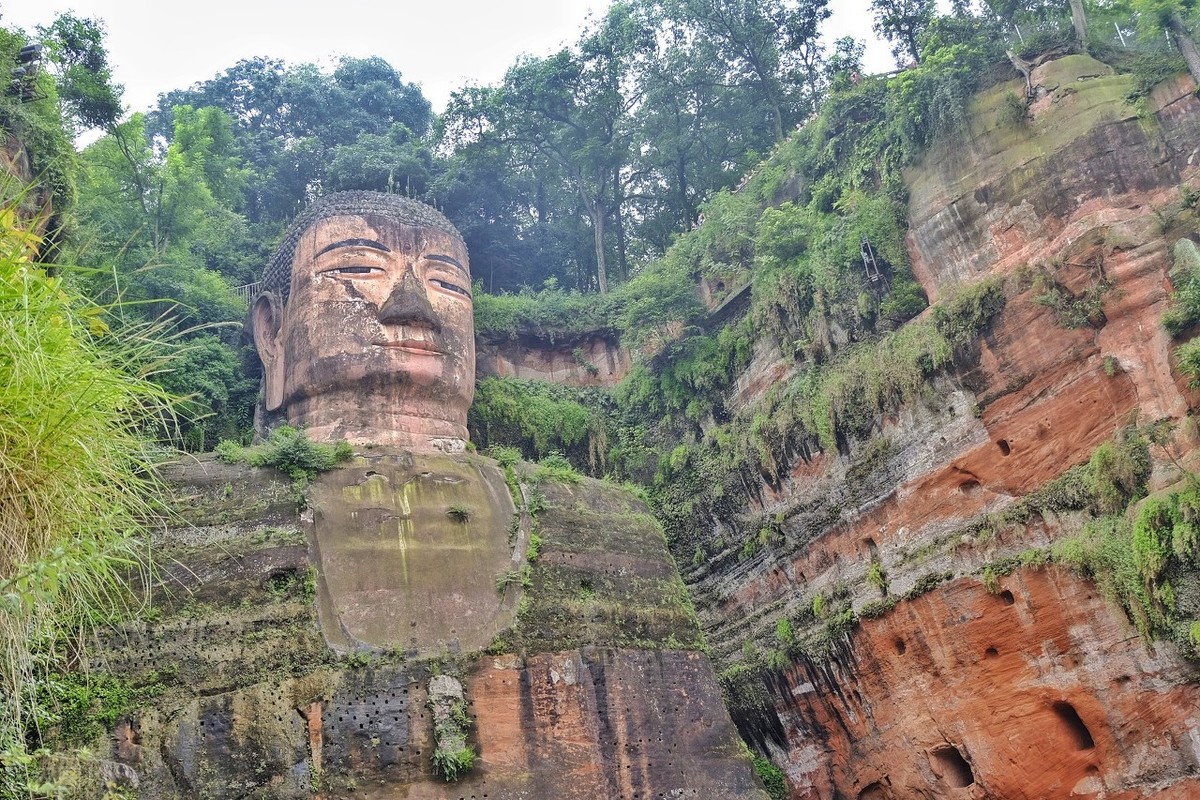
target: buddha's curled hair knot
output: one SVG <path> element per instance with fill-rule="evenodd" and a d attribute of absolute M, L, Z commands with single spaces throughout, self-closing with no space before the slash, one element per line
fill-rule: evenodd
<path fill-rule="evenodd" d="M 278 249 L 263 274 L 261 291 L 271 291 L 286 305 L 290 291 L 294 252 L 299 239 L 307 229 L 320 220 L 337 216 L 360 215 L 383 217 L 408 226 L 433 228 L 446 232 L 461 242 L 461 234 L 447 218 L 431 206 L 404 196 L 367 191 L 348 191 L 328 195 L 315 201 L 297 217 L 289 227 Z"/>

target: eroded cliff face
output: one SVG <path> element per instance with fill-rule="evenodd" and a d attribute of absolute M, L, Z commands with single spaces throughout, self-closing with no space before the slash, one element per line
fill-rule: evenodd
<path fill-rule="evenodd" d="M 7 133 L 0 151 L 0 192 L 6 202 L 17 200 L 13 210 L 29 231 L 40 238 L 46 235 L 54 217 L 53 188 L 39 179 L 32 167 L 29 149 L 19 137 L 12 133 Z"/>
<path fill-rule="evenodd" d="M 508 377 L 582 387 L 615 385 L 627 375 L 632 365 L 631 354 L 619 342 L 615 335 L 598 334 L 556 343 L 535 338 L 508 339 L 481 337 L 477 344 L 477 371 L 480 376 Z"/>
<path fill-rule="evenodd" d="M 882 619 L 864 621 L 828 661 L 799 663 L 784 670 L 772 685 L 781 733 L 774 745 L 785 749 L 786 770 L 800 797 L 846 796 L 868 798 L 970 797 L 1021 800 L 1060 797 L 1195 797 L 1200 788 L 1195 766 L 1200 762 L 1200 672 L 1168 647 L 1149 648 L 1091 585 L 1067 573 L 1049 568 L 1023 571 L 1002 580 L 994 595 L 975 579 L 963 578 L 898 606 Z"/>
<path fill-rule="evenodd" d="M 1200 791 L 1195 668 L 1166 643 L 1144 642 L 1123 612 L 1070 569 L 1030 566 L 985 588 L 983 567 L 1050 544 L 1083 524 L 1079 517 L 1046 514 L 983 536 L 976 524 L 985 514 L 1001 512 L 1087 458 L 1130 421 L 1184 421 L 1194 397 L 1171 367 L 1171 341 L 1162 328 L 1173 242 L 1196 233 L 1187 188 L 1200 186 L 1200 103 L 1184 78 L 1159 87 L 1140 109 L 1123 102 L 1129 80 L 1088 57 L 1072 56 L 1042 65 L 1032 77 L 1040 92 L 1026 121 L 1003 120 L 1003 96 L 1023 89 L 1019 81 L 993 88 L 977 100 L 970 132 L 931 153 L 907 178 L 911 193 L 909 247 L 915 273 L 932 301 L 984 279 L 1003 281 L 1008 299 L 967 358 L 933 385 L 920 401 L 877 423 L 877 435 L 844 456 L 824 452 L 794 462 L 778 484 L 764 483 L 739 517 L 714 521 L 712 540 L 726 540 L 729 527 L 755 530 L 762 519 L 773 519 L 781 542 L 745 559 L 731 545 L 712 565 L 699 565 L 687 576 L 719 664 L 727 668 L 739 728 L 786 769 L 793 798 L 1026 797 L 1186 797 Z M 808 621 L 795 637 L 826 637 L 828 658 L 776 660 L 757 682 L 737 673 L 746 641 L 763 650 L 794 634 L 778 628 L 780 619 Z M 729 400 L 737 408 L 752 403 L 790 368 L 769 345 L 762 345 Z M 1151 488 L 1177 481 L 1179 470 L 1158 450 Z M 1178 433 L 1171 453 L 1187 456 L 1193 441 Z M 836 600 L 852 608 L 835 621 L 824 608 Z"/>
<path fill-rule="evenodd" d="M 251 469 L 204 458 L 181 465 L 168 474 L 177 517 L 155 536 L 160 579 L 152 618 L 128 624 L 99 644 L 91 669 L 150 690 L 154 702 L 121 718 L 99 750 L 104 775 L 143 798 L 539 798 L 764 797 L 750 762 L 724 707 L 709 658 L 699 650 L 699 629 L 661 531 L 644 506 L 626 491 L 588 479 L 569 484 L 539 479 L 529 466 L 515 465 L 528 502 L 516 516 L 501 473 L 492 461 L 474 456 L 430 459 L 373 451 L 320 478 L 310 495 L 315 507 L 299 510 L 296 487 L 272 470 Z M 432 768 L 438 737 L 430 687 L 435 676 L 454 678 L 462 688 L 465 741 L 478 758 L 453 782 Z M 501 631 L 481 652 L 477 634 L 494 627 L 493 610 L 500 609 Z M 392 647 L 364 646 L 363 637 L 395 640 Z M 497 563 L 492 557 L 496 541 L 507 551 Z M 388 570 L 405 573 L 389 584 Z"/>

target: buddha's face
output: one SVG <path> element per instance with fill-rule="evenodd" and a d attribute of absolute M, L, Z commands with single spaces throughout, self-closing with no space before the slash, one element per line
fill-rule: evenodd
<path fill-rule="evenodd" d="M 286 407 L 292 423 L 316 425 L 326 437 L 386 442 L 395 441 L 386 430 L 373 437 L 367 427 L 398 419 L 416 435 L 447 435 L 449 422 L 455 435 L 465 439 L 465 415 L 473 397 L 475 362 L 471 289 L 466 250 L 458 239 L 436 228 L 406 226 L 385 217 L 350 215 L 317 220 L 298 240 L 293 261 L 290 297 L 276 324 L 275 362 L 265 355 L 267 408 Z M 262 322 L 256 306 L 256 338 Z"/>

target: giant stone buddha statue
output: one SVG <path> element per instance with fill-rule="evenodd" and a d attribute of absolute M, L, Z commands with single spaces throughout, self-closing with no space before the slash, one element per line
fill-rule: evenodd
<path fill-rule="evenodd" d="M 708 659 L 699 650 L 700 630 L 661 532 L 638 500 L 622 489 L 593 480 L 544 484 L 536 520 L 528 503 L 519 515 L 499 465 L 466 449 L 466 417 L 474 395 L 475 351 L 468 256 L 462 238 L 447 219 L 425 204 L 394 196 L 354 191 L 320 199 L 294 222 L 264 276 L 264 287 L 252 310 L 254 338 L 264 366 L 264 408 L 322 441 L 348 440 L 356 445 L 355 461 L 314 479 L 302 521 L 309 541 L 304 565 L 315 567 L 317 616 L 324 645 L 343 654 L 374 653 L 367 667 L 349 660 L 267 686 L 262 682 L 193 702 L 158 728 L 143 723 L 149 772 L 165 782 L 228 797 L 228 787 L 273 786 L 263 797 L 307 797 L 321 774 L 325 798 L 452 800 L 470 796 L 506 800 L 556 798 L 763 797 L 734 732 Z M 479 759 L 453 784 L 431 767 L 431 758 L 466 749 Z M 513 480 L 537 480 L 536 473 L 521 466 Z M 196 660 L 221 652 L 197 647 Z M 531 548 L 536 523 L 540 547 Z"/>
<path fill-rule="evenodd" d="M 289 423 L 307 428 L 312 438 L 401 447 L 416 453 L 461 452 L 467 437 L 466 416 L 474 394 L 475 356 L 470 274 L 466 246 L 451 222 L 433 208 L 408 198 L 370 192 L 344 192 L 320 199 L 294 222 L 264 276 L 264 290 L 252 308 L 255 342 L 264 366 L 264 401 L 267 411 L 283 410 Z"/>
<path fill-rule="evenodd" d="M 361 447 L 355 464 L 320 477 L 312 488 L 312 542 L 318 563 L 318 603 L 325 640 L 337 650 L 388 649 L 420 654 L 483 648 L 511 620 L 515 597 L 496 593 L 496 581 L 520 559 L 506 536 L 515 509 L 501 474 L 489 460 L 464 457 L 467 412 L 474 395 L 475 349 L 469 261 L 464 241 L 449 220 L 430 206 L 408 198 L 371 192 L 343 192 L 320 199 L 295 220 L 264 275 L 263 289 L 252 310 L 254 339 L 264 366 L 263 400 L 267 411 L 280 413 L 316 441 L 346 440 Z"/>

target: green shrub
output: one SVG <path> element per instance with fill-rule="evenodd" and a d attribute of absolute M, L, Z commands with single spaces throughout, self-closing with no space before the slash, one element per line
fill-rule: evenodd
<path fill-rule="evenodd" d="M 792 646 L 795 642 L 795 638 L 791 622 L 785 617 L 781 617 L 777 622 L 775 628 L 775 637 L 778 642 L 786 648 Z"/>
<path fill-rule="evenodd" d="M 474 319 L 477 333 L 498 338 L 514 338 L 519 334 L 536 336 L 551 343 L 583 334 L 611 330 L 611 302 L 606 298 L 598 295 L 562 290 L 553 285 L 536 292 L 529 290 L 516 294 L 487 294 L 478 283 L 474 292 Z"/>
<path fill-rule="evenodd" d="M 885 597 L 865 603 L 861 608 L 859 613 L 862 618 L 869 619 L 875 619 L 883 616 L 892 610 L 898 601 L 893 597 Z"/>
<path fill-rule="evenodd" d="M 782 770 L 763 757 L 756 755 L 752 755 L 752 759 L 756 772 L 763 784 L 768 796 L 772 800 L 786 800 L 789 796 L 785 775 Z"/>
<path fill-rule="evenodd" d="M 1175 350 L 1176 365 L 1180 373 L 1188 378 L 1190 388 L 1200 388 L 1200 337 L 1179 346 Z"/>
<path fill-rule="evenodd" d="M 535 531 L 530 534 L 526 556 L 528 563 L 536 562 L 539 557 L 544 541 L 540 534 Z"/>
<path fill-rule="evenodd" d="M 941 298 L 933 310 L 933 323 L 959 354 L 965 352 L 973 343 L 979 334 L 1003 308 L 1006 303 L 1006 296 L 1003 278 L 991 278 L 958 289 Z"/>
<path fill-rule="evenodd" d="M 244 463 L 254 467 L 273 467 L 283 472 L 297 482 L 308 482 L 319 473 L 328 471 L 353 457 L 353 448 L 348 442 L 342 441 L 334 445 L 312 442 L 303 430 L 284 425 L 271 432 L 266 442 L 248 447 L 243 447 L 233 442 L 223 441 L 217 446 L 216 454 L 219 459 L 228 463 Z"/>
<path fill-rule="evenodd" d="M 448 782 L 456 781 L 473 768 L 477 756 L 471 747 L 467 746 L 453 752 L 435 750 L 431 760 L 435 773 Z"/>
<path fill-rule="evenodd" d="M 1104 323 L 1103 304 L 1104 296 L 1115 286 L 1111 280 L 1097 279 L 1088 284 L 1080 294 L 1074 294 L 1061 285 L 1051 280 L 1044 282 L 1043 290 L 1032 299 L 1034 303 L 1052 309 L 1058 324 L 1067 329 L 1075 329 L 1090 325 L 1098 327 Z"/>
<path fill-rule="evenodd" d="M 69 285 L 32 262 L 41 241 L 17 228 L 14 209 L 0 209 L 0 476 L 0 634 L 0 790 L 24 782 L 26 732 L 49 711 L 38 703 L 38 688 L 66 670 L 65 659 L 86 648 L 88 637 L 79 635 L 94 619 L 115 614 L 126 600 L 124 579 L 139 562 L 141 550 L 132 539 L 154 515 L 152 494 L 157 489 L 152 470 L 155 448 L 143 438 L 146 431 L 165 428 L 169 398 L 145 376 L 168 350 L 153 328 L 121 329 L 117 318 L 73 293 Z M 36 732 L 29 743 L 39 744 Z"/>
<path fill-rule="evenodd" d="M 1132 500 L 1142 496 L 1152 467 L 1147 441 L 1139 435 L 1125 432 L 1117 441 L 1103 443 L 1094 451 L 1088 463 L 1085 475 L 1085 483 L 1099 512 L 1103 514 L 1111 514 L 1123 509 Z"/>
<path fill-rule="evenodd" d="M 886 322 L 889 328 L 894 328 L 914 317 L 928 306 L 928 301 L 922 288 L 915 280 L 906 276 L 900 276 L 892 282 L 891 288 L 880 304 L 879 313 L 880 319 Z"/>
<path fill-rule="evenodd" d="M 954 577 L 952 572 L 938 572 L 936 573 L 928 573 L 919 577 L 908 591 L 904 593 L 904 599 L 910 600 L 920 596 L 931 591 L 943 582 L 950 580 Z"/>
<path fill-rule="evenodd" d="M 516 449 L 531 459 L 542 458 L 552 453 L 568 454 L 598 470 L 602 468 L 606 454 L 602 445 L 606 439 L 605 418 L 596 410 L 605 405 L 603 391 L 591 389 L 586 390 L 533 381 L 508 378 L 488 377 L 479 382 L 473 404 L 469 412 L 468 425 L 472 440 L 491 451 L 498 445 Z"/>
<path fill-rule="evenodd" d="M 1172 337 L 1177 337 L 1200 320 L 1200 251 L 1190 239 L 1183 238 L 1176 242 L 1173 251 L 1173 265 L 1169 275 L 1175 290 L 1171 293 L 1169 306 L 1163 315 L 1163 325 Z"/>
<path fill-rule="evenodd" d="M 885 597 L 888 595 L 888 580 L 882 564 L 877 558 L 870 561 L 866 574 L 866 579 L 867 583 L 875 588 Z"/>
<path fill-rule="evenodd" d="M 1189 640 L 1192 620 L 1179 616 L 1175 592 L 1169 576 L 1192 573 L 1200 563 L 1197 545 L 1200 540 L 1200 487 L 1189 485 L 1182 489 L 1149 498 L 1139 504 L 1132 518 L 1124 510 L 1094 519 L 1079 534 L 1057 541 L 1051 551 L 1056 562 L 1068 565 L 1095 581 L 1103 594 L 1125 608 L 1144 637 L 1172 637 L 1190 656 L 1200 655 Z"/>
<path fill-rule="evenodd" d="M 533 474 L 532 478 L 535 483 L 551 480 L 561 483 L 574 484 L 579 482 L 583 478 L 567 458 L 558 452 L 551 452 L 541 459 Z"/>
<path fill-rule="evenodd" d="M 1175 49 L 1164 51 L 1141 52 L 1135 60 L 1133 66 L 1134 83 L 1125 99 L 1129 102 L 1135 102 L 1147 96 L 1153 88 L 1163 81 L 1177 76 L 1187 70 L 1186 62 Z"/>

